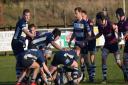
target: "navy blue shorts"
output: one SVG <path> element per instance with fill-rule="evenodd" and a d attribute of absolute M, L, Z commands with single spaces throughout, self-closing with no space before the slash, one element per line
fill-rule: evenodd
<path fill-rule="evenodd" d="M 46 62 L 45 61 L 45 60 L 44 56 L 43 51 L 36 49 L 31 49 L 27 51 L 26 54 L 30 54 L 36 56 L 37 58 L 36 62 L 42 67 L 42 63 Z M 28 64 L 30 64 L 32 63 L 33 59 L 28 59 L 24 61 L 26 63 L 28 60 Z M 29 66 L 29 65 L 28 65 L 28 66 Z"/>
<path fill-rule="evenodd" d="M 79 46 L 81 48 L 81 52 L 79 53 L 84 54 L 88 54 L 88 48 L 87 44 L 83 47 L 82 48 L 79 44 L 75 43 L 75 46 Z"/>
<path fill-rule="evenodd" d="M 88 42 L 88 51 L 91 51 L 95 52 L 96 50 L 96 40 L 92 40 Z"/>
<path fill-rule="evenodd" d="M 23 46 L 24 44 L 18 40 L 17 39 L 13 39 L 11 44 L 14 55 L 17 55 L 21 53 L 22 52 L 24 52 L 24 47 Z"/>
<path fill-rule="evenodd" d="M 24 68 L 28 68 L 32 65 L 34 61 L 31 59 L 22 59 L 22 65 Z"/>
<path fill-rule="evenodd" d="M 114 53 L 118 51 L 119 51 L 118 43 L 113 43 L 115 44 L 105 44 L 103 48 L 104 48 L 108 49 L 110 53 Z"/>
<path fill-rule="evenodd" d="M 70 66 L 73 62 L 73 59 L 70 59 L 66 57 L 58 56 L 58 54 L 56 53 L 53 58 L 52 62 L 51 63 L 52 66 L 57 66 L 61 64 L 66 66 Z"/>

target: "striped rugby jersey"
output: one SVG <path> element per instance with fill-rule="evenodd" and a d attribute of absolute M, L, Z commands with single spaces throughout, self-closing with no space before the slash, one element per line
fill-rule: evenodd
<path fill-rule="evenodd" d="M 20 39 L 23 35 L 23 31 L 21 30 L 26 29 L 28 29 L 28 24 L 23 18 L 21 19 L 17 22 L 15 32 L 13 38 L 14 39 Z"/>
<path fill-rule="evenodd" d="M 76 20 L 75 22 L 74 20 L 73 27 L 74 27 L 73 31 L 75 34 L 75 38 L 76 42 L 74 42 L 80 44 L 80 42 L 82 42 L 87 38 L 86 34 L 87 36 L 88 32 L 91 32 L 91 29 L 88 24 L 85 20 L 81 20 L 81 21 Z"/>
<path fill-rule="evenodd" d="M 46 33 L 43 32 L 41 33 L 37 36 L 31 41 L 31 46 L 32 44 L 31 48 L 34 48 L 32 49 L 37 48 L 37 50 L 40 46 L 44 48 L 48 46 L 48 44 L 50 44 L 53 40 L 54 42 L 54 35 L 50 32 L 48 32 Z"/>

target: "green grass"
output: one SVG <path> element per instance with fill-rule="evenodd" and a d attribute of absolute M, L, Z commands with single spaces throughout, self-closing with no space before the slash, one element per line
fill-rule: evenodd
<path fill-rule="evenodd" d="M 0 56 L 0 85 L 14 85 L 15 80 L 16 82 L 15 71 L 15 57 L 13 56 Z M 126 85 L 123 80 L 123 76 L 121 71 L 117 66 L 115 62 L 115 60 L 112 54 L 111 53 L 108 57 L 107 61 L 108 71 L 107 70 L 108 74 L 108 84 L 106 85 Z M 86 85 L 84 84 L 89 85 L 103 85 L 101 84 L 102 78 L 101 63 L 101 52 L 99 52 L 101 51 L 97 52 L 96 57 L 96 74 L 95 83 L 93 84 L 86 82 L 81 83 L 81 85 Z"/>

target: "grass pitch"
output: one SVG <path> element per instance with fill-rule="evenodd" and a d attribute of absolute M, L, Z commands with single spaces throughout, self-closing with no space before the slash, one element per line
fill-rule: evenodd
<path fill-rule="evenodd" d="M 0 85 L 15 85 L 16 78 L 15 73 L 15 57 L 13 56 L 0 56 Z M 111 53 L 108 57 L 107 62 L 107 68 L 108 66 L 107 75 L 108 78 L 107 85 L 128 85 L 126 84 L 125 84 L 123 80 L 123 76 L 122 72 L 118 67 L 116 64 L 115 60 L 112 54 Z M 102 78 L 101 62 L 101 51 L 98 51 L 96 54 L 96 70 L 95 83 L 90 83 L 86 82 L 88 81 L 87 71 L 86 74 L 87 81 L 81 83 L 80 85 L 102 85 L 104 84 L 101 84 Z"/>

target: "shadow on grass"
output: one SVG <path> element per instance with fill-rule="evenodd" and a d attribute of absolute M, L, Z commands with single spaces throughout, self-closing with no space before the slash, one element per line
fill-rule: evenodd
<path fill-rule="evenodd" d="M 96 80 L 96 81 L 92 83 L 92 82 L 85 81 L 80 83 L 80 85 L 128 85 L 128 83 L 126 83 L 122 80 L 118 79 L 119 80 L 111 80 L 109 79 L 106 84 L 103 84 L 101 80 Z"/>
<path fill-rule="evenodd" d="M 109 80 L 108 79 L 107 84 L 102 84 L 101 82 L 103 81 L 97 80 L 93 83 L 87 81 L 83 82 L 82 82 L 78 85 L 128 85 L 128 83 L 123 82 L 125 81 L 119 80 Z M 0 82 L 0 85 L 15 85 L 15 82 Z"/>
<path fill-rule="evenodd" d="M 15 85 L 15 82 L 0 82 L 0 85 Z"/>

